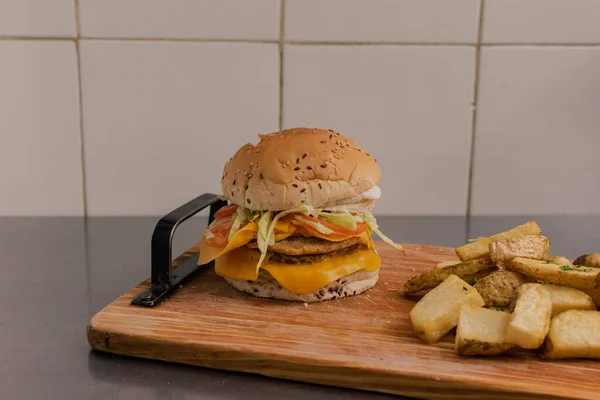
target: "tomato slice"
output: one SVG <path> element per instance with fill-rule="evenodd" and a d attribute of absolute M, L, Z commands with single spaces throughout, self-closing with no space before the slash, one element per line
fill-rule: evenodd
<path fill-rule="evenodd" d="M 227 217 L 233 215 L 233 213 L 237 210 L 238 206 L 234 204 L 230 204 L 232 205 L 225 206 L 219 209 L 214 215 L 215 219 L 218 219 Z"/>
<path fill-rule="evenodd" d="M 214 236 L 209 239 L 205 239 L 206 243 L 210 246 L 220 248 L 224 248 L 227 246 L 228 242 L 228 235 L 219 234 L 215 234 Z"/>
<path fill-rule="evenodd" d="M 358 236 L 364 232 L 366 228 L 366 223 L 357 223 L 357 230 L 351 230 L 332 224 L 320 219 L 310 216 L 302 215 L 302 219 L 303 218 L 312 222 L 319 223 L 331 230 L 336 234 L 346 236 Z"/>
<path fill-rule="evenodd" d="M 222 208 L 215 214 L 215 220 L 209 225 L 208 229 L 214 236 L 206 240 L 207 244 L 214 247 L 225 247 L 228 243 L 228 237 L 233 223 L 233 219 L 231 217 L 237 206 L 232 209 L 230 205 L 226 207 Z M 220 212 L 225 208 L 229 208 L 220 215 L 216 215 Z"/>

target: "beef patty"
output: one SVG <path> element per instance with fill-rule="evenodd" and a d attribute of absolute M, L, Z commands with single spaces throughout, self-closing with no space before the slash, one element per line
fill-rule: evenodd
<path fill-rule="evenodd" d="M 367 246 L 363 244 L 355 244 L 354 246 L 332 251 L 327 253 L 319 254 L 297 255 L 289 255 L 278 253 L 271 253 L 269 259 L 270 261 L 288 264 L 309 264 L 339 257 L 350 253 L 357 250 L 367 249 Z"/>
<path fill-rule="evenodd" d="M 313 237 L 296 236 L 292 236 L 268 246 L 268 250 L 269 252 L 292 256 L 304 256 L 309 255 L 329 253 L 353 247 L 359 243 L 360 238 L 351 238 L 346 240 L 335 242 Z M 246 245 L 250 248 L 258 248 L 257 242 L 253 241 Z"/>

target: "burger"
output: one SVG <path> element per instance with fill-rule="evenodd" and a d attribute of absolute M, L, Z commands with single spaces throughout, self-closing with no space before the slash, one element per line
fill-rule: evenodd
<path fill-rule="evenodd" d="M 331 130 L 304 128 L 295 128 L 259 136 L 258 144 L 245 144 L 225 164 L 221 181 L 222 193 L 229 204 L 216 211 L 214 220 L 203 233 L 200 245 L 199 265 L 215 260 L 215 272 L 236 289 L 258 297 L 307 302 L 321 301 L 357 295 L 377 284 L 381 262 L 374 245 L 371 234 L 376 234 L 392 246 L 402 249 L 379 231 L 372 209 L 381 192 L 378 186 L 381 171 L 374 157 L 345 136 Z"/>

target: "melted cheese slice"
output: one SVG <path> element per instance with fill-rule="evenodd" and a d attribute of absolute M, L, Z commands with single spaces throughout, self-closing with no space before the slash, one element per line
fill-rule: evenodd
<path fill-rule="evenodd" d="M 316 263 L 299 265 L 272 262 L 268 259 L 259 267 L 268 271 L 279 284 L 290 291 L 297 294 L 310 293 L 322 288 L 330 283 L 360 270 L 374 271 L 380 268 L 381 261 L 374 249 L 358 250 L 358 251 Z M 220 276 L 227 278 L 253 281 L 257 279 L 259 274 L 256 265 L 260 257 L 260 251 L 245 248 L 239 248 L 220 257 L 215 261 L 215 272 Z"/>

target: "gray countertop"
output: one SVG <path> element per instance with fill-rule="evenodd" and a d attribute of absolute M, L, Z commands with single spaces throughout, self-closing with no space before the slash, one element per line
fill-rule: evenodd
<path fill-rule="evenodd" d="M 240 374 L 110 355 L 90 350 L 86 340 L 85 327 L 93 315 L 117 297 L 148 277 L 150 272 L 150 239 L 156 218 L 0 218 L 0 257 L 2 276 L 0 283 L 0 397 L 4 399 L 56 399 L 68 397 L 79 399 L 239 399 L 254 398 L 330 400 L 343 399 L 386 399 L 392 396 L 273 379 L 249 374 Z M 381 229 L 396 241 L 453 247 L 464 243 L 467 238 L 490 234 L 507 229 L 534 218 L 552 241 L 552 254 L 575 257 L 583 253 L 600 250 L 600 217 L 570 216 L 528 217 L 474 217 L 469 221 L 461 217 L 411 217 L 379 218 Z M 206 223 L 203 218 L 194 218 L 181 227 L 175 237 L 174 252 L 178 254 L 195 243 Z"/>

